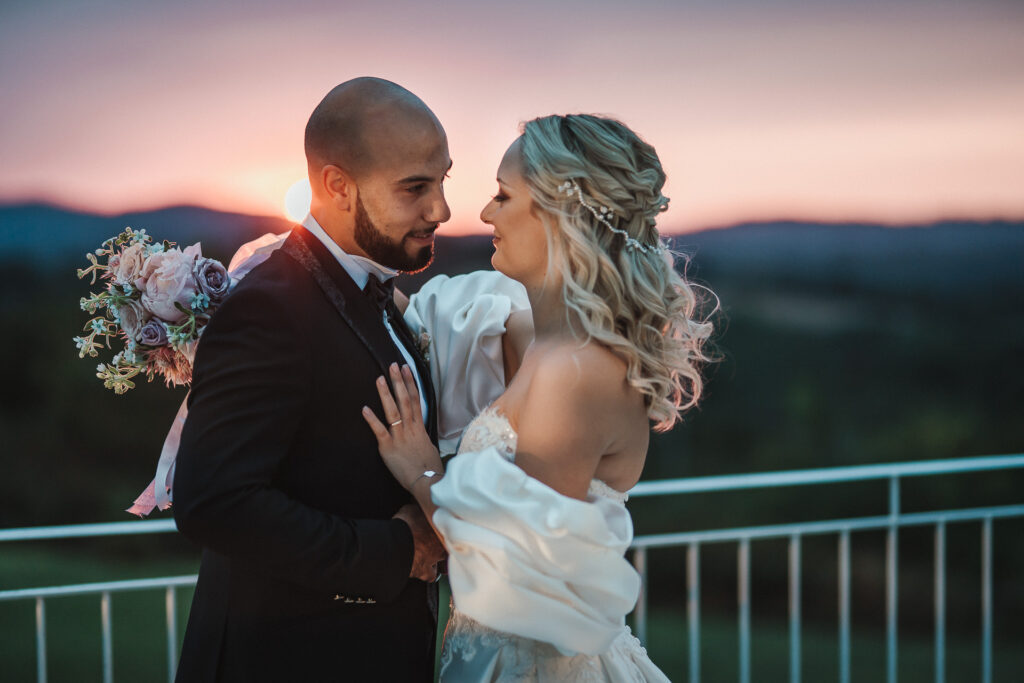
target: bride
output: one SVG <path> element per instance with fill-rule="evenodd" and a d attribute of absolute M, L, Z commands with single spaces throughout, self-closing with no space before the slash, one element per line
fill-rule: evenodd
<path fill-rule="evenodd" d="M 480 215 L 494 230 L 493 272 L 432 280 L 412 298 L 405 318 L 431 338 L 432 375 L 440 380 L 441 434 L 451 443 L 461 438 L 456 455 L 445 464 L 424 429 L 416 386 L 409 369 L 392 366 L 390 380 L 377 379 L 384 410 L 383 421 L 366 407 L 362 413 L 378 439 L 381 455 L 394 476 L 414 496 L 446 546 L 453 605 L 445 636 L 440 677 L 442 681 L 543 680 L 667 681 L 623 623 L 638 598 L 640 578 L 623 556 L 633 537 L 625 494 L 640 478 L 648 448 L 651 420 L 658 431 L 670 429 L 702 394 L 699 366 L 712 325 L 694 319 L 698 303 L 692 286 L 677 274 L 654 225 L 669 201 L 661 193 L 666 178 L 654 149 L 621 123 L 594 115 L 548 116 L 528 122 L 503 157 L 497 173 L 498 191 Z M 528 309 L 532 314 L 534 337 L 520 356 L 504 334 L 506 317 Z"/>

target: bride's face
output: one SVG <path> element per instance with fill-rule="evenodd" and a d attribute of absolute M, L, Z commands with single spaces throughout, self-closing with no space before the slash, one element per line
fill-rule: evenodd
<path fill-rule="evenodd" d="M 493 227 L 495 251 L 491 259 L 493 268 L 529 287 L 539 287 L 543 283 L 547 268 L 547 243 L 545 227 L 531 198 L 523 172 L 521 153 L 521 139 L 517 139 L 507 150 L 497 172 L 498 192 L 484 208 L 480 216 L 483 222 Z"/>

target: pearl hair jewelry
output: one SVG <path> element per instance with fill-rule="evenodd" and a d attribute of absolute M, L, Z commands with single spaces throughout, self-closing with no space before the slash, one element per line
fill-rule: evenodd
<path fill-rule="evenodd" d="M 569 197 L 576 195 L 579 203 L 591 212 L 596 219 L 614 233 L 624 237 L 627 249 L 631 251 L 639 250 L 643 253 L 662 253 L 666 248 L 663 244 L 651 245 L 645 245 L 629 235 L 627 231 L 614 226 L 611 222 L 616 216 L 612 210 L 605 206 L 595 208 L 585 199 L 579 186 L 575 180 L 570 179 L 561 184 L 558 188 L 559 192 Z"/>

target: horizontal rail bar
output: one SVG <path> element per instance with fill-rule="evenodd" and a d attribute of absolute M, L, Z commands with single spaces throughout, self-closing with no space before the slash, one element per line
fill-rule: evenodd
<path fill-rule="evenodd" d="M 134 521 L 40 527 L 14 528 L 0 530 L 0 542 L 56 539 L 86 537 L 133 535 L 143 534 L 177 532 L 174 519 L 162 520 Z"/>
<path fill-rule="evenodd" d="M 31 598 L 78 595 L 161 588 L 165 588 L 169 586 L 186 586 L 195 584 L 198 575 L 185 575 L 179 576 L 144 579 L 127 580 L 35 588 L 0 591 L 0 601 Z"/>
<path fill-rule="evenodd" d="M 917 476 L 1019 468 L 1024 468 L 1024 454 L 1014 454 L 874 465 L 704 477 L 641 482 L 628 492 L 631 497 L 643 497 L 679 493 L 716 491 L 822 483 L 835 483 L 896 477 Z M 134 535 L 176 532 L 176 526 L 172 519 L 0 529 L 0 542 L 41 540 L 65 538 Z"/>
<path fill-rule="evenodd" d="M 785 537 L 794 534 L 806 535 L 887 528 L 894 525 L 894 516 L 880 516 L 788 524 L 723 529 L 719 530 L 657 534 L 634 537 L 631 547 L 664 547 L 697 543 L 718 542 Z M 895 526 L 914 526 L 948 522 L 977 521 L 987 517 L 1002 518 L 1024 516 L 1024 504 L 994 507 L 902 514 L 895 518 Z"/>
<path fill-rule="evenodd" d="M 629 491 L 630 498 L 683 493 L 718 491 L 781 486 L 859 481 L 897 477 L 919 476 L 1019 468 L 1024 468 L 1024 454 L 991 456 L 898 463 L 749 474 L 716 476 L 641 482 Z"/>

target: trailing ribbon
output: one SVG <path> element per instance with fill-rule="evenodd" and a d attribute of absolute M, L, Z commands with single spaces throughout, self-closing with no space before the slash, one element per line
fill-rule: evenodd
<path fill-rule="evenodd" d="M 186 394 L 164 441 L 157 467 L 155 478 L 126 511 L 141 517 L 148 516 L 157 506 L 162 510 L 170 509 L 173 499 L 172 489 L 176 458 L 182 432 L 188 413 Z M 232 279 L 232 287 L 255 267 L 267 259 L 274 251 L 282 246 L 291 231 L 279 234 L 268 233 L 241 246 L 232 258 L 227 272 Z"/>

